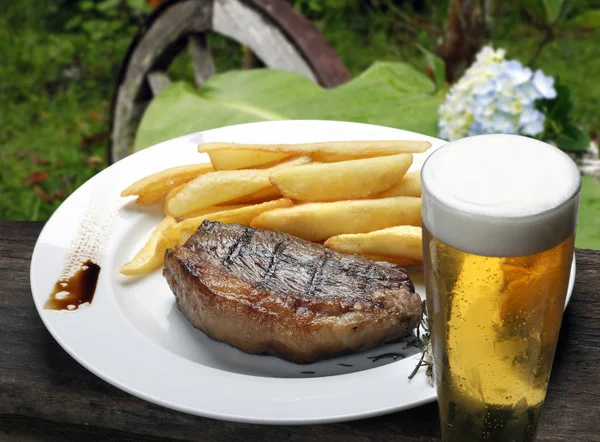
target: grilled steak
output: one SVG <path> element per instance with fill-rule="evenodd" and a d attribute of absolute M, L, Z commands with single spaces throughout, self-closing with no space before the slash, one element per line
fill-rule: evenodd
<path fill-rule="evenodd" d="M 396 265 L 374 261 L 355 255 L 343 254 L 283 233 L 256 229 L 234 224 L 204 221 L 195 234 L 184 245 L 167 249 L 163 273 L 176 297 L 178 307 L 191 323 L 214 340 L 225 342 L 245 352 L 257 354 L 269 354 L 297 363 L 307 363 L 365 349 L 407 335 L 418 323 L 422 315 L 422 303 L 405 271 Z"/>

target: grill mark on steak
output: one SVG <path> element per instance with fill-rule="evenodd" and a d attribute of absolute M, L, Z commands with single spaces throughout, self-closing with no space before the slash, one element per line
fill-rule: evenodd
<path fill-rule="evenodd" d="M 164 275 L 176 298 L 178 308 L 193 325 L 215 340 L 225 342 L 247 353 L 274 355 L 296 363 L 308 363 L 335 356 L 368 349 L 385 342 L 396 340 L 409 334 L 421 320 L 423 309 L 422 303 L 404 269 L 392 264 L 376 262 L 357 255 L 344 254 L 283 233 L 249 228 L 234 224 L 205 221 L 184 245 L 171 248 L 165 253 Z"/>
<path fill-rule="evenodd" d="M 367 269 L 365 272 L 365 292 L 369 292 L 373 290 L 373 287 L 376 281 L 377 273 L 374 264 L 371 264 Z"/>
<path fill-rule="evenodd" d="M 321 283 L 321 276 L 326 263 L 330 256 L 329 252 L 324 252 L 317 260 L 314 266 L 314 270 L 309 284 L 305 292 L 305 296 L 310 297 L 315 295 L 315 292 L 319 287 Z"/>
<path fill-rule="evenodd" d="M 240 254 L 244 248 L 248 245 L 252 238 L 254 234 L 254 230 L 246 227 L 241 236 L 238 237 L 236 241 L 230 249 L 227 256 L 223 262 L 224 267 L 229 267 L 233 262 Z M 211 227 L 208 231 L 212 230 L 212 225 Z"/>
<path fill-rule="evenodd" d="M 288 245 L 290 241 L 289 237 L 284 236 L 284 238 L 276 244 L 270 260 L 265 272 L 265 274 L 258 286 L 265 286 L 275 272 L 276 268 L 284 249 Z"/>

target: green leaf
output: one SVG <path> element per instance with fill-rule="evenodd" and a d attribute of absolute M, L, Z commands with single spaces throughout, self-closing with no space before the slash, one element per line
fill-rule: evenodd
<path fill-rule="evenodd" d="M 548 100 L 542 100 L 540 104 L 544 113 L 550 120 L 559 122 L 563 125 L 567 124 L 570 118 L 570 114 L 572 109 L 572 105 L 570 89 L 566 86 L 559 83 L 557 78 L 555 85 L 555 89 L 557 93 L 556 99 Z"/>
<path fill-rule="evenodd" d="M 545 7 L 542 0 L 522 0 L 524 9 L 537 21 L 547 22 L 546 8 Z M 519 21 L 521 20 L 520 15 L 520 8 L 510 8 L 519 15 Z"/>
<path fill-rule="evenodd" d="M 545 10 L 546 18 L 548 24 L 552 24 L 556 23 L 563 13 L 566 5 L 566 0 L 542 0 L 543 5 Z"/>
<path fill-rule="evenodd" d="M 546 141 L 555 141 L 558 147 L 563 150 L 571 152 L 584 151 L 589 147 L 590 141 L 588 134 L 580 129 L 572 122 L 571 115 L 571 111 L 573 106 L 570 91 L 568 87 L 560 83 L 560 79 L 556 78 L 555 87 L 557 94 L 556 98 L 552 100 L 543 100 L 538 103 L 538 107 L 546 117 L 544 133 L 540 138 Z"/>
<path fill-rule="evenodd" d="M 165 140 L 190 133 L 238 123 L 287 119 L 310 119 L 339 120 L 377 124 L 410 130 L 433 136 L 437 136 L 437 111 L 440 101 L 435 95 L 435 85 L 424 75 L 407 64 L 378 62 L 352 81 L 333 89 L 324 89 L 300 74 L 268 69 L 257 69 L 245 71 L 231 71 L 214 76 L 198 91 L 186 83 L 176 82 L 164 89 L 152 100 L 143 117 L 135 141 L 135 149 L 139 150 Z"/>
<path fill-rule="evenodd" d="M 104 13 L 111 12 L 112 10 L 116 9 L 120 6 L 121 0 L 103 0 L 97 4 L 96 9 Z"/>
<path fill-rule="evenodd" d="M 596 29 L 600 28 L 600 9 L 592 9 L 594 10 L 589 10 L 581 14 L 566 22 L 561 28 L 568 29 Z"/>
<path fill-rule="evenodd" d="M 423 53 L 425 57 L 426 63 L 429 70 L 433 75 L 436 88 L 436 91 L 442 90 L 446 87 L 445 70 L 445 64 L 443 60 L 422 46 L 420 45 L 416 45 Z"/>
<path fill-rule="evenodd" d="M 79 6 L 82 11 L 88 11 L 95 8 L 95 4 L 94 1 L 86 0 L 80 2 Z"/>
<path fill-rule="evenodd" d="M 558 136 L 556 140 L 557 145 L 560 149 L 571 152 L 584 151 L 590 146 L 590 139 L 587 133 L 576 127 L 576 126 L 569 123 Z"/>
<path fill-rule="evenodd" d="M 83 19 L 81 15 L 74 15 L 65 25 L 65 29 L 69 31 L 79 27 L 82 23 Z"/>
<path fill-rule="evenodd" d="M 127 6 L 131 9 L 138 12 L 138 13 L 145 14 L 150 12 L 151 8 L 148 3 L 147 0 L 127 0 Z"/>
<path fill-rule="evenodd" d="M 580 197 L 576 238 L 576 247 L 600 250 L 600 184 L 596 178 L 589 176 L 584 176 L 582 179 L 582 187 Z"/>

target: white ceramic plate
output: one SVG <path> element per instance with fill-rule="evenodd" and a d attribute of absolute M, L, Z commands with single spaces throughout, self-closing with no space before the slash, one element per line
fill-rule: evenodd
<path fill-rule="evenodd" d="M 414 133 L 379 126 L 329 121 L 277 121 L 231 126 L 182 137 L 159 144 L 128 157 L 101 172 L 78 189 L 57 210 L 41 232 L 32 257 L 31 284 L 36 307 L 46 327 L 62 347 L 74 358 L 93 373 L 122 390 L 159 405 L 202 416 L 234 421 L 276 424 L 322 423 L 364 418 L 409 408 L 436 400 L 436 394 L 422 370 L 409 382 L 408 377 L 418 360 L 417 349 L 404 343 L 388 344 L 367 352 L 304 366 L 295 365 L 272 357 L 249 355 L 223 344 L 214 342 L 189 325 L 175 305 L 174 298 L 159 270 L 140 279 L 128 279 L 119 274 L 118 268 L 133 256 L 162 217 L 159 207 L 141 208 L 119 196 L 121 190 L 139 178 L 171 166 L 208 161 L 208 156 L 197 153 L 197 143 L 205 141 L 230 141 L 246 143 L 290 143 L 334 140 L 387 139 L 429 140 L 433 146 L 429 153 L 442 145 L 443 141 Z M 94 301 L 75 311 L 55 311 L 42 308 L 67 260 L 81 258 L 90 248 L 102 266 Z M 404 354 L 406 358 L 373 360 L 374 356 L 392 352 Z M 416 155 L 411 170 L 419 170 L 428 153 Z M 421 296 L 425 293 L 420 275 L 411 275 Z M 573 287 L 574 266 L 569 289 L 569 298 Z"/>

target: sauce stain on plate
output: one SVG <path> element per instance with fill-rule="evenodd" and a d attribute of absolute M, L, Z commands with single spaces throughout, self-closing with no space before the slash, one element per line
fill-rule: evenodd
<path fill-rule="evenodd" d="M 66 279 L 59 279 L 55 284 L 52 292 L 49 298 L 44 305 L 44 309 L 57 310 L 77 310 L 80 305 L 87 303 L 91 304 L 95 293 L 101 267 L 97 264 L 88 259 L 75 274 Z"/>
<path fill-rule="evenodd" d="M 113 230 L 118 207 L 122 202 L 119 196 L 104 192 L 99 186 L 94 192 L 87 208 L 71 242 L 62 271 L 43 309 L 76 311 L 83 303 L 91 304 L 95 293 L 100 271 L 100 263 L 107 243 Z"/>

